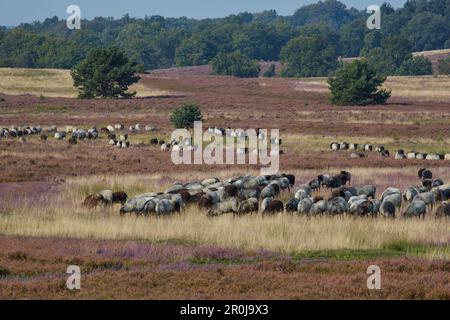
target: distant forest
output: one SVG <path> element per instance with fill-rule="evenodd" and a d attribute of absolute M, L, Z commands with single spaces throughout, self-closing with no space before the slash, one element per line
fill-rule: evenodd
<path fill-rule="evenodd" d="M 0 67 L 58 68 L 71 68 L 82 60 L 91 49 L 99 47 L 121 47 L 146 70 L 179 66 L 190 66 L 207 64 L 220 54 L 238 51 L 251 59 L 269 61 L 289 61 L 289 55 L 295 50 L 303 50 L 303 42 L 313 51 L 311 56 L 315 56 L 314 49 L 318 51 L 317 57 L 332 52 L 332 56 L 348 57 L 363 56 L 380 49 L 387 38 L 394 36 L 401 38 L 408 51 L 418 51 L 450 48 L 450 0 L 408 0 L 402 8 L 395 9 L 387 3 L 382 6 L 382 21 L 381 30 L 367 30 L 366 21 L 369 15 L 364 11 L 348 8 L 337 0 L 327 0 L 299 8 L 292 16 L 280 16 L 274 10 L 257 13 L 242 13 L 223 18 L 198 20 L 185 18 L 166 18 L 159 16 L 154 16 L 136 19 L 126 15 L 119 19 L 98 17 L 91 20 L 82 20 L 81 30 L 67 30 L 66 21 L 53 17 L 41 22 L 28 23 L 9 29 L 5 27 L 0 27 Z M 323 72 L 329 69 L 323 67 Z"/>

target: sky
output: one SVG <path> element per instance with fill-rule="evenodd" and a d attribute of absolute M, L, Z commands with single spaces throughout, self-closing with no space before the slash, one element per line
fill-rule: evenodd
<path fill-rule="evenodd" d="M 55 16 L 65 18 L 69 16 L 65 11 L 68 6 L 74 4 L 80 6 L 83 19 L 90 19 L 98 16 L 119 18 L 127 13 L 134 17 L 141 17 L 155 15 L 160 15 L 166 17 L 178 17 L 185 16 L 191 18 L 215 18 L 246 11 L 254 13 L 275 8 L 280 15 L 291 15 L 295 10 L 304 5 L 316 2 L 318 0 L 125 0 L 9 0 L 0 0 L 0 25 L 7 26 L 14 26 L 26 22 L 31 22 Z M 386 1 L 397 7 L 402 6 L 405 0 L 340 0 L 347 5 L 362 9 L 373 4 L 381 4 Z"/>

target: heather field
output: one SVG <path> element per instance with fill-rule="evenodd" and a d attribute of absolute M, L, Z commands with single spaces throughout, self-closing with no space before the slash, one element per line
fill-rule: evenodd
<path fill-rule="evenodd" d="M 87 209 L 81 205 L 86 196 L 107 189 L 124 191 L 131 197 L 145 192 L 162 191 L 178 180 L 185 183 L 215 176 L 221 179 L 259 173 L 259 168 L 250 165 L 232 166 L 174 166 L 169 155 L 149 143 L 151 137 L 168 140 L 173 129 L 169 121 L 169 113 L 182 103 L 194 101 L 201 106 L 205 126 L 244 128 L 278 128 L 283 139 L 280 171 L 296 175 L 296 185 L 306 183 L 321 173 L 336 174 L 342 169 L 352 172 L 352 186 L 375 185 L 379 194 L 388 187 L 406 188 L 420 183 L 416 171 L 421 167 L 429 167 L 437 177 L 450 182 L 450 161 L 395 160 L 369 152 L 366 158 L 352 159 L 349 151 L 331 152 L 328 147 L 332 141 L 383 144 L 394 153 L 398 149 L 450 153 L 449 77 L 390 77 L 385 85 L 393 90 L 393 97 L 387 105 L 370 107 L 335 107 L 330 105 L 324 79 L 244 79 L 210 76 L 208 70 L 198 68 L 163 70 L 144 76 L 136 86 L 138 97 L 130 100 L 78 100 L 68 83 L 67 71 L 0 69 L 0 128 L 14 125 L 102 127 L 115 123 L 153 125 L 157 131 L 130 134 L 131 147 L 127 149 L 112 148 L 104 135 L 94 141 L 80 141 L 76 146 L 52 138 L 42 142 L 38 136 L 28 136 L 25 142 L 10 138 L 0 138 L 0 299 L 48 298 L 53 299 L 312 299 L 450 299 L 450 219 L 436 219 L 433 211 L 428 212 L 424 220 L 395 218 L 312 217 L 284 214 L 264 217 L 258 214 L 234 218 L 232 214 L 210 219 L 194 205 L 173 216 L 162 218 L 119 215 L 120 205 Z M 69 264 L 80 265 L 83 275 L 82 290 L 75 292 L 65 289 L 66 269 Z M 367 267 L 374 264 L 381 266 L 383 277 L 383 289 L 379 291 L 366 290 Z M 285 190 L 279 197 L 284 203 L 293 196 Z M 314 195 L 329 197 L 331 191 L 321 190 Z"/>

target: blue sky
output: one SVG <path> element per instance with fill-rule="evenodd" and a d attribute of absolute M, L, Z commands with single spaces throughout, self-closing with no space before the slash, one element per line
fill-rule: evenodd
<path fill-rule="evenodd" d="M 56 16 L 63 18 L 69 16 L 65 13 L 67 6 L 74 4 L 80 6 L 83 18 L 92 18 L 96 16 L 105 16 L 120 17 L 127 13 L 134 17 L 142 17 L 146 15 L 160 15 L 166 17 L 176 17 L 185 16 L 193 18 L 220 17 L 245 11 L 252 12 L 257 12 L 268 9 L 274 9 L 283 15 L 290 15 L 298 8 L 306 4 L 317 2 L 313 0 L 193 0 L 122 0 L 118 1 L 112 0 L 17 0 L 0 0 L 0 25 L 16 25 L 23 22 L 31 22 L 37 20 L 42 20 L 48 17 Z M 341 0 L 344 4 L 361 9 L 372 4 L 381 4 L 385 0 Z M 395 7 L 401 6 L 406 0 L 386 0 Z"/>

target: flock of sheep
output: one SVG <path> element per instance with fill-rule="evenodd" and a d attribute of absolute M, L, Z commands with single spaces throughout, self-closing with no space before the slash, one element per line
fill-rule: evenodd
<path fill-rule="evenodd" d="M 26 136 L 31 135 L 40 135 L 40 139 L 44 141 L 48 140 L 49 135 L 53 135 L 55 140 L 63 140 L 67 138 L 68 143 L 73 145 L 77 144 L 79 140 L 94 140 L 99 138 L 101 133 L 107 135 L 109 144 L 121 148 L 128 148 L 130 145 L 128 138 L 129 133 L 137 133 L 141 131 L 153 132 L 157 130 L 155 127 L 147 125 L 146 127 L 139 124 L 129 126 L 128 131 L 125 130 L 125 126 L 121 124 L 115 124 L 114 126 L 110 125 L 101 128 L 100 131 L 94 126 L 87 130 L 73 126 L 65 126 L 64 129 L 60 129 L 56 126 L 51 126 L 44 129 L 40 126 L 36 127 L 32 126 L 21 127 L 13 126 L 10 128 L 0 128 L 0 138 L 20 138 L 21 142 L 26 142 Z M 114 132 L 122 132 L 121 134 L 117 134 Z"/>
<path fill-rule="evenodd" d="M 332 151 L 347 150 L 353 151 L 350 156 L 352 158 L 363 158 L 367 156 L 362 152 L 371 152 L 375 151 L 385 158 L 390 157 L 390 152 L 383 145 L 379 145 L 375 146 L 371 144 L 359 144 L 343 142 L 340 143 L 334 142 L 330 144 L 330 148 Z M 431 153 L 417 152 L 416 151 L 406 152 L 401 149 L 395 153 L 394 158 L 397 160 L 407 159 L 426 160 L 450 160 L 450 154 Z"/>
<path fill-rule="evenodd" d="M 267 215 L 285 212 L 302 215 L 347 215 L 363 217 L 380 217 L 393 218 L 399 214 L 403 217 L 424 217 L 429 210 L 433 211 L 437 207 L 435 211 L 436 217 L 450 217 L 450 184 L 446 184 L 440 179 L 434 179 L 431 171 L 427 169 L 420 169 L 418 173 L 421 180 L 421 185 L 410 187 L 403 191 L 393 187 L 384 190 L 377 200 L 377 188 L 373 185 L 359 186 L 349 186 L 352 177 L 349 172 L 343 171 L 335 175 L 320 175 L 307 184 L 295 185 L 295 175 L 283 174 L 260 176 L 244 176 L 221 181 L 217 178 L 212 178 L 201 181 L 186 183 L 176 183 L 165 191 L 160 193 L 152 192 L 128 198 L 124 192 L 113 192 L 107 189 L 98 194 L 88 196 L 83 205 L 91 208 L 103 204 L 122 203 L 120 214 L 132 213 L 138 215 L 167 215 L 180 212 L 189 205 L 195 205 L 201 210 L 206 211 L 208 216 L 218 216 L 230 213 L 237 215 L 259 213 Z M 318 195 L 318 191 L 323 188 L 330 190 L 332 194 L 326 199 Z M 291 199 L 284 204 L 280 198 L 291 195 Z"/>

